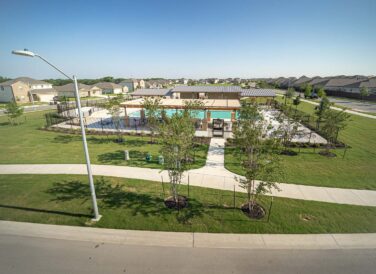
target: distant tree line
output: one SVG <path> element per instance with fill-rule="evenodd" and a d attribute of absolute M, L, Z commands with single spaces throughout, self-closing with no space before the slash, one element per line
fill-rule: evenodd
<path fill-rule="evenodd" d="M 107 77 L 104 77 L 96 79 L 78 79 L 78 81 L 79 83 L 89 85 L 93 85 L 100 82 L 108 82 L 117 83 L 117 84 L 127 79 L 123 78 L 116 78 L 109 76 L 105 76 Z M 45 79 L 43 80 L 55 86 L 59 86 L 71 83 L 71 80 L 67 79 Z"/>
<path fill-rule="evenodd" d="M 10 80 L 10 78 L 0 76 L 0 83 L 4 82 L 8 80 Z"/>

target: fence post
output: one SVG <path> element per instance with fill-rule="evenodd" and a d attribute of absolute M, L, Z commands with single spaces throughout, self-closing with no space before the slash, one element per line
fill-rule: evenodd
<path fill-rule="evenodd" d="M 345 143 L 345 148 L 342 159 L 346 158 L 345 157 L 345 155 L 347 151 L 347 146 Z"/>
<path fill-rule="evenodd" d="M 272 208 L 273 202 L 273 198 L 274 198 L 272 195 L 271 200 L 271 201 L 268 214 L 267 222 L 269 222 Z"/>
<path fill-rule="evenodd" d="M 164 186 L 163 175 L 161 175 L 161 181 L 163 193 L 163 200 L 165 197 L 165 191 Z"/>
<path fill-rule="evenodd" d="M 188 199 L 190 196 L 190 177 L 188 172 Z"/>
<path fill-rule="evenodd" d="M 233 208 L 236 209 L 236 198 L 235 185 L 233 187 Z"/>

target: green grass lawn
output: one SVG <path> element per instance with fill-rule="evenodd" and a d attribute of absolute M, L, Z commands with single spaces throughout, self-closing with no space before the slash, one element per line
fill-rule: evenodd
<path fill-rule="evenodd" d="M 41 164 L 58 163 L 65 164 L 69 163 L 76 164 L 85 162 L 81 136 L 54 132 L 49 132 L 38 129 L 45 124 L 44 112 L 34 112 L 25 114 L 26 121 L 21 117 L 22 124 L 16 126 L 8 125 L 8 120 L 6 116 L 0 116 L 0 141 L 1 147 L 0 160 L 0 164 Z M 154 168 L 160 168 L 157 159 L 161 145 L 155 144 L 149 144 L 150 137 L 124 136 L 126 142 L 122 143 L 115 143 L 115 136 L 101 136 L 89 135 L 87 138 L 91 161 L 94 164 L 126 165 L 131 166 Z M 200 145 L 196 149 L 195 155 L 196 163 L 191 164 L 190 168 L 198 168 L 205 164 L 208 145 Z M 131 161 L 124 161 L 124 150 L 129 150 Z M 145 157 L 147 153 L 151 153 L 153 159 L 150 163 L 145 161 Z"/>
<path fill-rule="evenodd" d="M 351 147 L 346 153 L 343 159 L 344 149 L 336 149 L 337 158 L 327 158 L 318 154 L 318 149 L 314 151 L 312 148 L 306 149 L 301 149 L 299 156 L 282 156 L 284 163 L 286 175 L 286 182 L 291 183 L 309 185 L 346 188 L 367 189 L 371 189 L 376 190 L 376 120 L 355 115 L 351 115 L 351 120 L 345 130 L 340 133 L 339 139 Z M 242 174 L 239 157 L 236 156 L 234 148 L 226 147 L 225 154 L 225 164 L 226 168 L 238 174 Z M 314 105 L 302 101 L 298 109 L 311 114 L 314 112 Z"/>
<path fill-rule="evenodd" d="M 95 226 L 108 228 L 169 231 L 221 232 L 226 233 L 339 233 L 362 232 L 376 232 L 376 207 L 367 207 L 333 204 L 318 202 L 279 198 L 274 198 L 272 210 L 269 223 L 266 218 L 260 220 L 252 220 L 245 216 L 238 208 L 246 201 L 245 194 L 236 193 L 235 208 L 233 206 L 233 192 L 196 187 L 190 187 L 189 196 L 189 207 L 179 211 L 167 209 L 163 203 L 163 191 L 161 183 L 130 179 L 107 177 L 95 177 L 99 209 L 103 217 Z M 91 217 L 91 205 L 89 188 L 86 176 L 81 175 L 0 175 L 0 219 L 5 220 L 70 225 L 85 226 Z M 260 202 L 268 212 L 271 198 L 263 197 Z M 181 194 L 188 195 L 186 186 L 181 186 Z M 166 192 L 169 187 L 165 185 Z"/>

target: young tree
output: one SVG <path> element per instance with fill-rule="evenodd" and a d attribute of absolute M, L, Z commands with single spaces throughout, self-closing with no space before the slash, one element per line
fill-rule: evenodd
<path fill-rule="evenodd" d="M 325 111 L 329 109 L 330 109 L 331 104 L 329 100 L 325 95 L 321 100 L 319 105 L 314 109 L 316 109 L 315 114 L 316 114 L 318 118 L 316 122 L 317 124 L 317 129 L 321 128 L 320 127 L 320 124 L 322 120 L 322 117 Z"/>
<path fill-rule="evenodd" d="M 161 115 L 160 114 L 161 107 L 160 104 L 161 99 L 159 98 L 153 98 L 145 97 L 142 106 L 145 109 L 146 113 L 147 123 L 149 127 L 151 132 L 150 136 L 151 138 L 150 143 L 154 143 L 154 137 L 155 133 L 158 129 L 159 120 Z"/>
<path fill-rule="evenodd" d="M 7 104 L 6 103 L 5 113 L 8 117 L 12 125 L 15 125 L 18 118 L 23 115 L 24 111 L 24 109 L 20 106 L 18 106 L 16 102 L 11 102 Z"/>
<path fill-rule="evenodd" d="M 294 114 L 293 111 L 291 107 L 284 106 L 281 113 L 276 117 L 276 118 L 279 123 L 279 127 L 277 130 L 277 134 L 280 136 L 282 144 L 284 148 L 282 152 L 282 154 L 289 155 L 297 155 L 293 151 L 288 149 L 288 145 L 292 142 L 293 138 L 297 135 L 299 128 L 301 119 L 296 114 L 296 110 Z"/>
<path fill-rule="evenodd" d="M 238 124 L 234 129 L 234 141 L 240 152 L 243 157 L 241 164 L 245 174 L 244 179 L 239 179 L 239 185 L 247 190 L 247 204 L 241 209 L 246 210 L 250 217 L 261 218 L 264 214 L 262 207 L 257 202 L 260 195 L 268 193 L 273 189 L 279 189 L 275 182 L 281 179 L 282 171 L 278 154 L 274 152 L 279 146 L 279 142 L 275 135 L 271 134 L 265 138 L 264 137 L 267 124 L 259 110 L 257 104 L 245 102 L 242 102 L 242 106 L 239 115 Z"/>
<path fill-rule="evenodd" d="M 323 112 L 322 117 L 323 124 L 322 125 L 321 130 L 324 134 L 327 139 L 327 141 L 326 150 L 320 153 L 321 154 L 327 156 L 335 156 L 335 154 L 330 152 L 330 150 L 332 147 L 334 143 L 336 143 L 339 132 L 344 129 L 347 125 L 348 120 L 351 116 L 343 110 L 339 111 L 339 112 L 334 110 L 328 109 Z"/>
<path fill-rule="evenodd" d="M 295 104 L 295 109 L 297 109 L 298 105 L 301 103 L 300 96 L 296 96 L 294 100 L 293 101 L 294 106 Z"/>
<path fill-rule="evenodd" d="M 120 131 L 121 124 L 121 120 L 120 115 L 122 111 L 120 105 L 124 100 L 123 94 L 118 94 L 117 96 L 109 98 L 108 102 L 105 105 L 105 107 L 110 115 L 111 115 L 112 121 L 116 130 L 118 136 L 117 141 L 119 142 L 123 142 L 123 138 Z"/>
<path fill-rule="evenodd" d="M 179 195 L 179 188 L 184 171 L 187 170 L 187 163 L 186 158 L 192 145 L 195 132 L 194 124 L 192 122 L 192 118 L 189 114 L 189 112 L 177 112 L 169 118 L 167 116 L 165 122 L 160 124 L 159 129 L 162 144 L 161 153 L 164 158 L 164 162 L 163 169 L 168 171 L 170 182 L 170 189 L 171 197 L 168 197 L 165 202 L 168 207 L 181 208 L 186 206 L 186 202 L 185 198 Z"/>
<path fill-rule="evenodd" d="M 370 95 L 369 91 L 367 87 L 363 86 L 360 90 L 360 94 L 363 101 L 364 99 L 364 97 L 366 97 Z"/>
<path fill-rule="evenodd" d="M 304 97 L 306 98 L 310 98 L 312 94 L 312 86 L 309 84 L 308 83 L 305 87 L 304 92 Z"/>
<path fill-rule="evenodd" d="M 285 106 L 287 103 L 287 99 L 291 99 L 295 94 L 295 92 L 294 88 L 288 88 L 288 90 L 286 92 L 284 98 L 285 96 Z"/>
<path fill-rule="evenodd" d="M 185 100 L 184 103 L 184 107 L 183 114 L 189 119 L 191 119 L 192 124 L 195 125 L 199 115 L 200 109 L 203 109 L 204 105 L 203 101 L 199 99 L 195 99 L 193 100 Z M 192 142 L 191 147 L 192 148 L 188 150 L 188 153 L 185 160 L 187 162 L 194 162 L 195 160 L 195 146 L 194 142 Z"/>
<path fill-rule="evenodd" d="M 326 93 L 323 87 L 322 87 L 318 90 L 317 95 L 319 98 L 322 98 L 326 96 Z"/>

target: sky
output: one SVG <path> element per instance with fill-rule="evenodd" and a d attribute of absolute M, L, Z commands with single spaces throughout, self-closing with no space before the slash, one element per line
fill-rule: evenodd
<path fill-rule="evenodd" d="M 158 77 L 171 78 L 200 78 L 215 77 L 219 78 L 236 77 L 246 78 L 287 76 L 376 75 L 376 0 L 305 0 L 295 1 L 265 0 L 249 1 L 235 0 L 188 0 L 76 1 L 64 0 L 36 1 L 0 0 L 0 76 L 12 77 L 27 76 L 39 79 L 64 78 L 38 59 L 10 55 L 11 50 L 27 48 L 41 55 L 70 75 L 75 75 L 79 78 L 98 78 L 104 76 L 142 78 Z"/>

